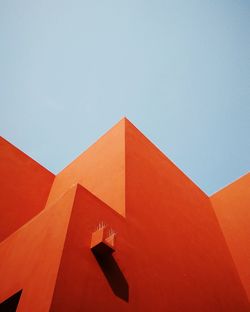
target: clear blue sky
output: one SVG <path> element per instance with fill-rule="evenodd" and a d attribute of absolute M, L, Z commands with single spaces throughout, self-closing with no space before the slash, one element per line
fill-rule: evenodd
<path fill-rule="evenodd" d="M 53 172 L 57 173 L 121 118 L 124 114 L 197 184 L 209 195 L 250 170 L 250 1 L 230 0 L 165 1 L 129 0 L 124 1 L 44 0 L 1 0 L 0 5 L 0 134 Z"/>

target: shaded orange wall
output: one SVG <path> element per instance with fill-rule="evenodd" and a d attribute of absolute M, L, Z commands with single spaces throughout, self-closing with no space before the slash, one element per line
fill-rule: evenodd
<path fill-rule="evenodd" d="M 107 282 L 90 249 L 91 237 L 97 226 L 100 221 L 104 221 L 118 232 L 117 236 L 115 256 L 125 276 L 131 269 L 135 270 L 137 266 L 131 267 L 129 260 L 130 255 L 128 247 L 130 243 L 127 237 L 129 228 L 125 219 L 81 186 L 78 186 L 70 220 L 62 258 L 59 270 L 56 286 L 50 311 L 100 311 L 127 311 L 132 307 L 114 295 Z"/>
<path fill-rule="evenodd" d="M 212 203 L 225 237 L 243 283 L 248 295 L 250 301 L 250 172 L 244 176 L 228 186 L 214 194 L 211 198 Z"/>
<path fill-rule="evenodd" d="M 54 175 L 18 149 L 1 137 L 0 138 L 0 220 L 0 241 L 4 239 L 37 214 L 45 207 L 49 192 L 54 179 Z"/>
<path fill-rule="evenodd" d="M 168 311 L 182 311 L 184 306 L 186 311 L 249 311 L 249 304 L 235 267 L 208 197 L 127 120 L 126 125 L 126 209 L 127 223 L 131 224 L 132 238 L 130 242 L 135 247 L 134 252 L 130 256 L 134 263 L 139 262 L 140 266 L 135 269 L 133 281 L 140 281 L 140 285 L 148 285 L 141 290 L 135 289 L 138 302 L 143 302 L 149 311 Z"/>

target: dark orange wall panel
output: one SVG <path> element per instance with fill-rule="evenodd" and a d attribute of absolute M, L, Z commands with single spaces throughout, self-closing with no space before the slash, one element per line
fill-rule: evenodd
<path fill-rule="evenodd" d="M 218 311 L 250 311 L 246 296 L 217 220 L 208 197 L 127 120 L 126 133 L 126 211 L 127 221 L 130 226 L 131 235 L 130 242 L 136 247 L 130 257 L 135 264 L 139 261 L 141 268 L 134 271 L 134 282 L 139 280 L 141 285 L 150 285 L 144 287 L 143 291 L 138 291 L 139 286 L 138 282 L 136 290 L 138 301 L 142 300 L 149 311 Z"/>
<path fill-rule="evenodd" d="M 1 137 L 0 138 L 0 241 L 4 239 L 37 214 L 45 207 L 49 192 L 54 179 L 54 175 L 18 149 Z"/>

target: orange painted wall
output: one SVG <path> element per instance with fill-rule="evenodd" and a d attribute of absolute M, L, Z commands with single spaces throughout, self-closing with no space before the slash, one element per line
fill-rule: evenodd
<path fill-rule="evenodd" d="M 79 186 L 77 192 L 59 272 L 51 310 L 56 311 L 80 310 L 127 311 L 250 311 L 249 303 L 235 267 L 208 197 L 199 189 L 131 124 L 125 119 L 125 145 L 126 219 L 122 218 L 84 189 Z M 91 234 L 100 221 L 104 221 L 118 232 L 114 256 L 128 282 L 129 288 L 129 298 L 127 302 L 114 295 L 98 264 L 90 250 Z M 110 184 L 110 193 L 118 186 Z"/>
<path fill-rule="evenodd" d="M 209 198 L 127 120 L 123 119 L 96 143 L 65 169 L 55 178 L 46 207 L 43 211 L 0 244 L 0 273 L 0 298 L 0 302 L 23 287 L 23 293 L 17 312 L 41 311 L 135 311 L 240 312 L 249 312 L 250 308 L 247 296 L 221 230 Z M 125 300 L 114 293 L 90 249 L 91 237 L 97 226 L 102 221 L 117 232 L 113 257 L 123 277 L 123 282 L 117 277 L 114 283 L 124 286 L 124 278 L 129 288 L 129 299 Z"/>
<path fill-rule="evenodd" d="M 0 241 L 4 239 L 37 214 L 45 207 L 49 192 L 54 179 L 54 175 L 46 169 L 1 137 L 0 138 L 0 220 Z"/>
<path fill-rule="evenodd" d="M 127 303 L 114 295 L 107 282 L 90 249 L 91 236 L 100 221 L 104 221 L 118 231 L 115 256 L 125 276 L 129 270 L 128 266 L 130 254 L 128 252 L 128 247 L 129 243 L 126 232 L 129 228 L 125 219 L 81 186 L 78 186 L 68 230 L 55 290 L 50 311 L 110 311 L 128 311 L 129 307 Z"/>
<path fill-rule="evenodd" d="M 128 222 L 134 224 L 132 230 L 137 253 L 131 255 L 136 262 L 140 258 L 140 264 L 143 270 L 136 270 L 136 280 L 141 281 L 143 285 L 153 285 L 149 287 L 145 287 L 144 291 L 138 294 L 137 299 L 150 298 L 145 302 L 148 309 L 152 311 L 158 305 L 159 312 L 169 307 L 169 311 L 181 311 L 185 305 L 185 311 L 244 311 L 249 309 L 243 288 L 239 281 L 239 277 L 226 245 L 225 241 L 211 205 L 207 196 L 196 186 L 127 120 L 126 131 L 126 213 Z M 148 255 L 143 257 L 139 254 Z"/>
<path fill-rule="evenodd" d="M 250 172 L 244 176 L 228 186 L 214 194 L 211 198 L 212 203 L 227 242 L 240 276 L 243 284 L 247 292 L 250 301 Z"/>
<path fill-rule="evenodd" d="M 75 194 L 75 187 L 66 193 L 57 203 L 43 211 L 15 232 L 5 240 L 0 243 L 0 303 L 21 289 L 23 289 L 17 311 L 20 312 L 45 312 L 49 311 L 63 248 L 67 229 Z"/>
<path fill-rule="evenodd" d="M 58 198 L 70 187 L 78 183 L 82 185 L 118 212 L 123 215 L 125 214 L 125 130 L 124 132 L 125 121 L 123 119 L 111 129 L 95 143 L 64 169 L 57 175 L 52 187 L 48 201 L 49 204 Z"/>

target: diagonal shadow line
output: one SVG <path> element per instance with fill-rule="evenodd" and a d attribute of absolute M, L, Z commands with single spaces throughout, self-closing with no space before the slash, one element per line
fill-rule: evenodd
<path fill-rule="evenodd" d="M 22 290 L 19 291 L 1 303 L 0 304 L 0 311 L 3 312 L 15 312 L 17 308 L 22 292 Z"/>
<path fill-rule="evenodd" d="M 127 281 L 112 254 L 115 251 L 110 248 L 106 248 L 104 245 L 106 245 L 102 243 L 91 249 L 99 265 L 109 284 L 114 294 L 121 299 L 127 302 L 129 301 L 129 286 Z"/>

